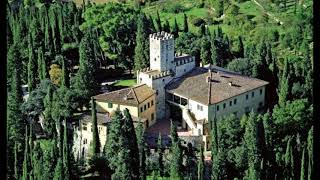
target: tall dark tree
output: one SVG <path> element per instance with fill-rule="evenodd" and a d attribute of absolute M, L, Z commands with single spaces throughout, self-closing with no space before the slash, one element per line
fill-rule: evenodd
<path fill-rule="evenodd" d="M 163 158 L 163 152 L 162 137 L 160 132 L 158 138 L 157 143 L 158 159 L 158 167 L 159 175 L 162 177 L 164 173 L 163 174 L 164 169 Z"/>
<path fill-rule="evenodd" d="M 24 155 L 22 175 L 22 179 L 29 179 L 30 163 L 29 154 L 30 156 L 29 147 L 29 143 L 28 139 L 29 141 L 28 134 L 28 129 L 26 126 L 25 139 L 25 144 L 24 142 L 25 146 Z"/>
<path fill-rule="evenodd" d="M 32 45 L 32 41 L 30 37 L 29 48 L 29 53 L 28 70 L 28 89 L 29 93 L 36 88 L 37 80 L 37 62 L 35 57 L 35 53 L 33 48 Z"/>
<path fill-rule="evenodd" d="M 184 16 L 183 27 L 183 32 L 187 33 L 189 30 L 188 26 L 188 22 L 186 14 L 184 12 Z"/>
<path fill-rule="evenodd" d="M 79 103 L 81 108 L 84 105 L 88 105 L 91 95 L 92 97 L 95 93 L 97 88 L 97 84 L 95 79 L 96 71 L 96 64 L 94 52 L 91 45 L 92 45 L 90 37 L 90 30 L 87 30 L 84 36 L 81 41 L 79 48 L 79 52 L 80 56 L 79 63 L 80 61 L 79 69 L 72 84 L 79 98 Z"/>
<path fill-rule="evenodd" d="M 239 44 L 238 45 L 238 49 L 239 57 L 242 58 L 244 57 L 244 47 L 243 43 L 242 38 L 240 35 L 238 38 Z"/>
<path fill-rule="evenodd" d="M 139 122 L 139 123 L 136 129 L 137 138 L 137 142 L 139 150 L 139 164 L 140 162 L 139 169 L 140 179 L 142 180 L 146 180 L 146 174 L 147 176 L 146 167 L 146 155 L 145 148 L 146 148 L 144 136 L 144 128 L 142 122 Z"/>
<path fill-rule="evenodd" d="M 200 54 L 202 65 L 205 65 L 211 63 L 211 54 L 210 49 L 211 45 L 210 42 L 207 37 L 203 37 L 201 40 L 201 47 Z"/>
<path fill-rule="evenodd" d="M 64 125 L 63 130 L 64 128 L 63 139 L 63 160 L 62 158 L 63 164 L 64 178 L 66 179 L 70 179 L 70 160 L 69 156 L 70 156 L 69 150 L 68 135 L 68 130 L 67 121 L 68 120 L 64 119 Z"/>
<path fill-rule="evenodd" d="M 170 149 L 171 153 L 170 168 L 170 178 L 178 179 L 182 179 L 182 152 L 179 138 L 178 138 L 176 125 L 171 120 L 171 128 L 170 133 L 172 144 Z"/>
<path fill-rule="evenodd" d="M 44 54 L 41 47 L 40 49 L 39 47 L 38 52 L 38 75 L 41 81 L 42 80 L 43 80 L 47 78 L 48 77 L 47 66 L 44 58 Z"/>
<path fill-rule="evenodd" d="M 201 144 L 200 146 L 200 156 L 198 162 L 198 180 L 200 180 L 204 179 L 204 174 L 205 176 L 204 171 L 204 161 L 203 148 Z"/>
<path fill-rule="evenodd" d="M 93 98 L 91 98 L 91 104 L 92 120 L 92 127 L 93 125 L 92 134 L 92 139 L 91 150 L 92 156 L 95 156 L 99 154 L 100 152 L 100 143 L 98 129 L 97 119 L 96 108 L 95 99 Z"/>
<path fill-rule="evenodd" d="M 139 152 L 137 141 L 137 137 L 135 131 L 133 122 L 132 118 L 128 109 L 125 109 L 123 113 L 124 113 L 124 116 L 123 129 L 125 137 L 124 138 L 126 141 L 126 146 L 129 151 L 129 158 L 131 162 L 130 163 L 132 168 L 131 172 L 131 176 L 134 178 L 138 178 L 140 176 L 139 173 L 139 164 L 140 166 L 139 160 L 139 156 L 136 155 L 140 153 Z"/>
<path fill-rule="evenodd" d="M 156 28 L 157 32 L 161 32 L 163 29 L 162 28 L 160 16 L 158 11 L 157 10 L 157 15 L 155 20 L 156 22 Z"/>
<path fill-rule="evenodd" d="M 144 22 L 145 16 L 142 14 L 141 13 L 138 17 L 137 27 L 136 38 L 136 42 L 134 60 L 134 69 L 135 71 L 148 67 L 149 63 L 149 56 L 147 51 L 146 53 L 146 49 L 150 50 L 149 49 L 148 47 L 148 43 L 146 40 L 148 39 L 148 35 L 146 33 L 146 27 Z"/>
<path fill-rule="evenodd" d="M 170 25 L 168 20 L 167 19 L 163 25 L 162 30 L 169 33 L 170 31 Z"/>
<path fill-rule="evenodd" d="M 173 37 L 178 38 L 179 34 L 179 27 L 176 19 L 175 17 L 173 28 L 172 26 L 172 30 L 171 33 L 175 36 Z"/>

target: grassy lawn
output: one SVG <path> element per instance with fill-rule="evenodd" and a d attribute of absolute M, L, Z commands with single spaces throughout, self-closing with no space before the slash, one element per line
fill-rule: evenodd
<path fill-rule="evenodd" d="M 136 79 L 127 79 L 123 80 L 119 80 L 113 85 L 116 86 L 125 86 L 130 87 L 136 85 Z"/>

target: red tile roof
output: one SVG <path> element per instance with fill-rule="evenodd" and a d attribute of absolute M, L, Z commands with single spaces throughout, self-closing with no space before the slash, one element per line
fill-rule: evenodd
<path fill-rule="evenodd" d="M 225 71 L 221 71 L 221 67 L 219 71 L 213 67 L 210 73 L 207 68 L 196 67 L 191 71 L 180 78 L 178 78 L 166 86 L 167 91 L 186 97 L 203 104 L 214 104 L 249 91 L 266 85 L 269 83 L 259 79 L 249 77 L 235 73 Z M 211 76 L 211 84 L 207 83 L 207 78 Z"/>

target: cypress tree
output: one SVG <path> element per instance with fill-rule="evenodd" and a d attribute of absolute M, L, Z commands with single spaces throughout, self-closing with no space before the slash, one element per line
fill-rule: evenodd
<path fill-rule="evenodd" d="M 44 59 L 44 55 L 42 49 L 43 48 L 38 48 L 38 78 L 39 76 L 40 80 L 43 80 L 47 78 L 47 73 L 46 64 Z"/>
<path fill-rule="evenodd" d="M 200 157 L 198 163 L 198 180 L 200 180 L 204 179 L 204 159 L 203 148 L 201 144 L 200 147 Z"/>
<path fill-rule="evenodd" d="M 29 53 L 28 70 L 28 89 L 29 93 L 36 88 L 37 80 L 36 81 L 37 67 L 37 63 L 34 55 L 34 51 L 32 46 L 31 43 L 33 42 L 29 42 Z"/>
<path fill-rule="evenodd" d="M 157 29 L 155 29 L 159 32 L 163 31 L 162 30 L 161 21 L 158 10 L 157 12 L 157 16 L 155 22 L 156 20 Z"/>
<path fill-rule="evenodd" d="M 314 164 L 313 159 L 314 161 L 313 154 L 313 128 L 312 126 L 308 133 L 307 143 L 308 155 L 308 180 L 312 180 L 314 177 Z"/>
<path fill-rule="evenodd" d="M 246 145 L 248 148 L 248 162 L 249 166 L 248 173 L 247 175 L 249 179 L 260 179 L 260 163 L 262 159 L 260 154 L 261 150 L 259 148 L 258 128 L 258 127 L 256 119 L 256 116 L 253 111 L 252 111 L 249 116 L 248 121 L 246 124 L 244 138 Z"/>
<path fill-rule="evenodd" d="M 210 41 L 207 41 L 209 40 L 205 37 L 203 38 L 202 38 L 201 42 L 201 46 L 200 55 L 201 61 L 203 65 L 209 64 L 211 61 L 210 57 L 211 58 L 210 46 L 211 47 Z"/>
<path fill-rule="evenodd" d="M 158 170 L 161 177 L 163 176 L 164 165 L 163 162 L 163 153 L 162 140 L 161 133 L 159 133 L 158 140 L 157 140 L 158 156 L 159 156 L 158 159 Z"/>
<path fill-rule="evenodd" d="M 91 151 L 93 156 L 95 156 L 99 154 L 100 152 L 100 145 L 98 129 L 97 118 L 96 112 L 96 108 L 95 99 L 93 98 L 91 98 L 91 105 L 92 119 L 92 123 L 93 129 L 92 134 L 92 138 Z"/>
<path fill-rule="evenodd" d="M 201 25 L 199 29 L 199 34 L 200 36 L 204 36 L 206 33 L 206 29 L 204 24 L 201 24 Z"/>
<path fill-rule="evenodd" d="M 182 174 L 181 170 L 182 166 L 182 162 L 183 158 L 182 157 L 182 153 L 180 145 L 180 141 L 178 137 L 176 125 L 171 121 L 171 128 L 170 133 L 172 144 L 170 150 L 171 148 L 171 152 L 170 169 L 170 178 L 178 179 L 182 179 Z"/>
<path fill-rule="evenodd" d="M 134 127 L 133 121 L 128 109 L 125 109 L 123 113 L 124 113 L 123 132 L 124 130 L 124 139 L 126 142 L 126 146 L 129 151 L 129 157 L 126 157 L 131 160 L 130 165 L 132 168 L 131 176 L 134 178 L 138 178 L 140 176 L 139 173 L 139 164 L 140 166 L 139 160 L 139 156 L 136 155 L 140 153 L 139 152 L 137 141 L 137 138 Z"/>
<path fill-rule="evenodd" d="M 63 152 L 62 156 L 63 158 L 62 160 L 63 172 L 64 170 L 63 174 L 65 179 L 70 179 L 70 173 L 69 156 L 69 147 L 67 138 L 68 134 L 67 120 L 65 118 L 64 121 L 64 125 L 63 130 L 64 128 L 63 141 Z"/>
<path fill-rule="evenodd" d="M 238 37 L 239 44 L 238 45 L 238 49 L 239 57 L 242 58 L 244 57 L 244 47 L 241 36 Z"/>
<path fill-rule="evenodd" d="M 174 36 L 176 38 L 178 38 L 179 34 L 179 27 L 177 23 L 176 19 L 175 17 L 174 24 L 174 25 L 171 32 Z"/>
<path fill-rule="evenodd" d="M 211 60 L 213 65 L 218 65 L 218 63 L 217 50 L 216 46 L 214 42 L 216 41 L 214 39 L 211 43 Z"/>
<path fill-rule="evenodd" d="M 147 37 L 148 37 L 145 31 L 146 28 L 144 23 L 143 20 L 143 16 L 142 14 L 138 16 L 137 28 L 136 37 L 136 42 L 134 60 L 134 67 L 135 71 L 148 67 L 148 63 L 149 57 L 145 51 L 145 49 L 148 49 L 148 45 L 146 41 Z"/>
<path fill-rule="evenodd" d="M 25 130 L 26 128 L 25 133 L 25 148 L 24 153 L 23 168 L 22 180 L 30 179 L 29 178 L 29 166 L 30 168 L 29 163 L 30 163 L 29 160 L 29 148 L 28 143 L 29 145 L 28 140 L 28 129 L 26 126 Z"/>
<path fill-rule="evenodd" d="M 307 179 L 306 174 L 306 167 L 305 160 L 306 162 L 305 157 L 306 151 L 305 153 L 306 148 L 304 148 L 302 153 L 301 164 L 300 176 L 300 180 L 304 180 Z"/>
<path fill-rule="evenodd" d="M 187 33 L 189 30 L 188 26 L 188 22 L 186 14 L 184 12 L 184 19 L 183 28 L 183 32 Z"/>
<path fill-rule="evenodd" d="M 19 174 L 18 159 L 18 154 L 17 150 L 18 152 L 17 142 L 15 142 L 14 151 L 14 177 L 15 179 L 19 179 L 19 176 L 20 172 Z"/>
<path fill-rule="evenodd" d="M 61 158 L 62 157 L 59 157 L 57 163 L 57 164 L 54 171 L 54 175 L 53 179 L 56 180 L 62 180 L 64 179 L 63 170 L 63 164 Z"/>
<path fill-rule="evenodd" d="M 168 20 L 166 20 L 163 26 L 162 30 L 169 33 L 170 31 L 170 25 Z"/>
<path fill-rule="evenodd" d="M 66 61 L 67 61 L 65 57 L 64 59 L 63 55 L 61 59 L 62 67 L 62 78 L 61 82 L 62 86 L 64 86 L 68 88 L 70 86 L 69 73 L 68 66 L 67 68 Z"/>
<path fill-rule="evenodd" d="M 218 137 L 217 126 L 217 122 L 216 118 L 213 118 L 213 120 L 212 125 L 213 125 L 211 133 L 212 133 L 212 148 L 211 146 L 212 152 L 212 157 L 216 156 L 218 153 Z"/>
<path fill-rule="evenodd" d="M 293 178 L 293 169 L 294 171 L 292 161 L 293 156 L 292 143 L 291 145 L 292 141 L 292 139 L 291 136 L 287 142 L 287 144 L 285 156 L 285 160 L 286 176 L 289 178 Z"/>
<path fill-rule="evenodd" d="M 139 150 L 139 164 L 140 162 L 139 169 L 140 179 L 142 180 L 146 180 L 146 156 L 145 147 L 146 149 L 144 135 L 144 130 L 142 122 L 139 122 L 137 127 L 136 130 L 137 138 L 137 142 Z"/>

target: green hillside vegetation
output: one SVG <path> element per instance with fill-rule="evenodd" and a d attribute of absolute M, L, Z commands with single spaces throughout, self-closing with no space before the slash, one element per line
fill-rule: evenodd
<path fill-rule="evenodd" d="M 312 1 L 274 0 L 267 1 L 259 0 L 210 0 L 206 1 L 180 0 L 152 0 L 118 1 L 95 4 L 84 0 L 85 4 L 61 1 L 53 1 L 11 0 L 7 9 L 6 31 L 7 35 L 7 121 L 7 179 L 78 179 L 83 176 L 97 175 L 104 179 L 188 179 L 200 179 L 204 176 L 214 179 L 299 179 L 313 179 L 315 165 L 313 159 L 313 123 L 312 119 L 313 105 L 313 76 Z M 183 52 L 195 57 L 196 65 L 212 64 L 269 82 L 266 91 L 266 99 L 260 114 L 252 112 L 237 119 L 233 114 L 219 119 L 214 118 L 209 123 L 211 139 L 211 172 L 203 159 L 202 147 L 184 146 L 178 136 L 176 124 L 171 121 L 170 138 L 171 144 L 165 148 L 160 134 L 156 144 L 156 151 L 152 153 L 147 145 L 142 122 L 135 128 L 129 110 L 113 112 L 108 132 L 102 152 L 99 148 L 96 103 L 91 97 L 97 95 L 100 89 L 98 78 L 104 65 L 113 65 L 115 72 L 124 70 L 132 75 L 138 70 L 149 67 L 149 34 L 166 30 L 174 35 L 176 52 Z M 90 146 L 89 160 L 73 158 L 73 138 L 75 128 L 66 128 L 78 122 L 78 117 L 91 111 L 93 142 Z M 135 79 L 125 79 L 124 74 L 115 86 L 131 86 L 135 84 Z M 22 85 L 28 85 L 28 100 L 23 99 Z"/>

